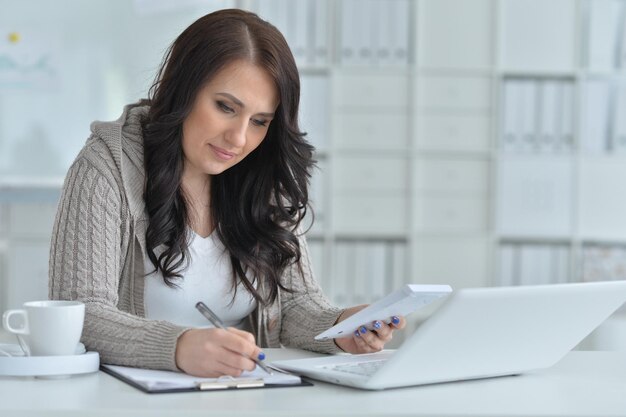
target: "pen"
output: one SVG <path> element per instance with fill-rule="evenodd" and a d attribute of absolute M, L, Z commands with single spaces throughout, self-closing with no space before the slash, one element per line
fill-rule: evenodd
<path fill-rule="evenodd" d="M 196 305 L 196 309 L 216 327 L 222 329 L 227 330 L 226 327 L 222 321 L 214 312 L 210 310 L 208 306 L 202 302 L 198 302 Z M 273 375 L 273 372 L 256 358 L 250 358 L 269 375 Z"/>

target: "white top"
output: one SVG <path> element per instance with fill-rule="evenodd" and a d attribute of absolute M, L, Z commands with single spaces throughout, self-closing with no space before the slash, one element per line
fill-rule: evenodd
<path fill-rule="evenodd" d="M 146 318 L 157 320 L 164 320 L 181 326 L 198 327 L 214 327 L 211 323 L 199 313 L 195 306 L 198 301 L 203 301 L 228 326 L 241 328 L 244 320 L 256 307 L 257 303 L 243 285 L 239 285 L 234 302 L 230 304 L 232 300 L 232 269 L 227 251 L 214 232 L 204 239 L 191 230 L 191 234 L 189 246 L 189 265 L 182 271 L 183 279 L 172 280 L 179 288 L 173 288 L 166 285 L 160 272 L 153 272 L 146 276 L 144 296 Z M 146 256 L 145 271 L 154 271 L 154 266 Z"/>

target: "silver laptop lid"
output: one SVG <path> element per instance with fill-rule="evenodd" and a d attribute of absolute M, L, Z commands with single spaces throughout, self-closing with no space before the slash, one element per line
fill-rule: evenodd
<path fill-rule="evenodd" d="M 465 289 L 456 291 L 401 347 L 385 366 L 380 369 L 367 383 L 367 388 L 376 389 L 513 374 L 548 367 L 557 362 L 626 301 L 626 281 L 607 282 Z"/>

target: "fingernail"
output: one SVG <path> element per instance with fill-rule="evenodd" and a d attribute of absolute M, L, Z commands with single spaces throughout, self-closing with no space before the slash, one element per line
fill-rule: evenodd
<path fill-rule="evenodd" d="M 365 326 L 361 326 L 360 328 L 360 332 L 363 334 L 364 334 L 368 331 L 367 330 Z"/>
<path fill-rule="evenodd" d="M 399 317 L 395 316 L 393 316 L 392 319 L 392 323 L 395 325 L 399 324 L 400 320 Z"/>
<path fill-rule="evenodd" d="M 373 322 L 373 326 L 375 329 L 379 329 L 381 327 L 381 323 L 379 321 L 375 321 Z"/>
<path fill-rule="evenodd" d="M 356 337 L 360 337 L 360 333 L 359 330 L 356 330 L 354 333 Z"/>
<path fill-rule="evenodd" d="M 258 360 L 263 361 L 265 358 L 266 357 L 264 353 L 262 352 L 260 352 L 258 356 Z"/>

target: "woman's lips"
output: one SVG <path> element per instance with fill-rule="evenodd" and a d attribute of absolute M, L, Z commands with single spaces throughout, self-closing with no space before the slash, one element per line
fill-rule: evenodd
<path fill-rule="evenodd" d="M 231 159 L 235 157 L 235 154 L 227 151 L 221 148 L 209 144 L 210 147 L 214 154 L 220 159 L 226 161 Z"/>

